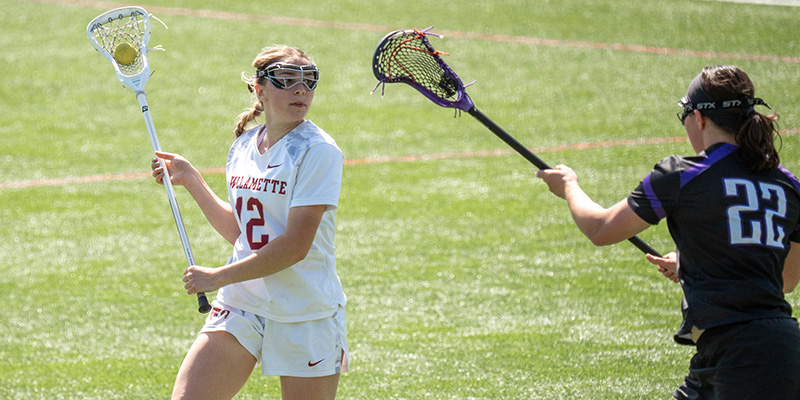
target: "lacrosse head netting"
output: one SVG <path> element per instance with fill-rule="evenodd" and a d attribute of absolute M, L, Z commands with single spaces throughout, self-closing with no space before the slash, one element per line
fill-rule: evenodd
<path fill-rule="evenodd" d="M 146 56 L 147 46 L 150 35 L 150 16 L 143 8 L 130 6 L 118 8 L 103 13 L 90 22 L 87 28 L 87 35 L 94 48 L 109 60 L 114 67 L 118 78 L 124 86 L 136 92 L 144 90 L 145 83 L 149 77 L 150 68 Z M 115 51 L 128 46 L 132 47 L 135 52 L 135 58 L 125 65 L 121 63 L 114 57 Z"/>
<path fill-rule="evenodd" d="M 465 86 L 453 70 L 442 60 L 441 55 L 448 55 L 434 49 L 426 36 L 441 36 L 427 31 L 433 27 L 423 30 L 400 30 L 389 33 L 381 41 L 376 48 L 373 60 L 373 73 L 380 83 L 371 91 L 374 92 L 380 86 L 389 83 L 402 82 L 410 85 L 426 96 L 437 105 L 467 111 L 473 107 L 473 103 L 465 91 Z"/>

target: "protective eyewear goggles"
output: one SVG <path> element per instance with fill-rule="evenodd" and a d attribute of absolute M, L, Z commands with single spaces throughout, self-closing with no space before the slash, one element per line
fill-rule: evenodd
<path fill-rule="evenodd" d="M 748 115 L 750 111 L 749 109 L 756 105 L 762 105 L 771 109 L 769 105 L 760 98 L 741 97 L 743 98 L 736 100 L 716 101 L 692 103 L 685 95 L 677 104 L 683 109 L 677 113 L 677 117 L 682 124 L 685 124 L 685 120 L 689 114 L 696 110 L 704 111 L 705 110 L 717 110 L 731 108 L 737 108 L 748 107 Z"/>
<path fill-rule="evenodd" d="M 677 104 L 682 107 L 681 111 L 677 112 L 677 116 L 682 125 L 685 125 L 685 120 L 690 113 L 694 110 L 693 104 L 689 101 L 687 97 L 683 97 Z"/>
<path fill-rule="evenodd" d="M 256 74 L 257 78 L 267 77 L 277 89 L 288 89 L 302 83 L 308 90 L 314 90 L 318 84 L 319 78 L 319 72 L 317 66 L 312 64 L 304 65 L 300 65 L 279 62 L 268 65 L 265 69 L 258 70 Z"/>

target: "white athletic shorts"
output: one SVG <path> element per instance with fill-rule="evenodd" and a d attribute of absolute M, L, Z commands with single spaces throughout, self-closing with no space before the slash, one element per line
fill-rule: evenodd
<path fill-rule="evenodd" d="M 321 377 L 348 371 L 349 353 L 346 338 L 346 316 L 343 306 L 331 317 L 317 320 L 295 323 L 282 323 L 273 321 L 214 300 L 212 304 L 213 308 L 200 332 L 230 332 L 262 365 L 262 374 L 269 375 L 300 377 Z"/>

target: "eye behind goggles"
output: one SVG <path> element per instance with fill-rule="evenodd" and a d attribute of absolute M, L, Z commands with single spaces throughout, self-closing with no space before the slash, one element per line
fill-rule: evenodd
<path fill-rule="evenodd" d="M 319 78 L 319 71 L 316 65 L 311 64 L 303 65 L 299 65 L 281 62 L 277 62 L 269 65 L 264 69 L 257 70 L 256 75 L 257 78 L 265 77 L 271 81 L 276 88 L 283 89 L 288 89 L 293 87 L 298 84 L 302 84 L 309 90 L 314 90 L 318 84 Z"/>

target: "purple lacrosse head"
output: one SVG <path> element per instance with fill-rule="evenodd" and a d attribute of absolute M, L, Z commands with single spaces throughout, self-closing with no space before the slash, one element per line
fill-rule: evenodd
<path fill-rule="evenodd" d="M 468 111 L 475 106 L 465 91 L 465 86 L 457 75 L 439 56 L 448 54 L 434 50 L 427 38 L 427 35 L 440 36 L 433 33 L 427 33 L 430 27 L 424 30 L 400 30 L 392 32 L 385 36 L 376 48 L 373 60 L 373 73 L 380 82 L 373 91 L 382 84 L 400 82 L 408 84 L 415 88 L 436 104 L 443 107 L 454 108 L 464 111 Z"/>

